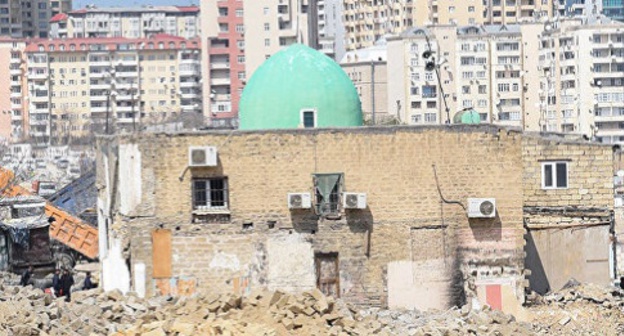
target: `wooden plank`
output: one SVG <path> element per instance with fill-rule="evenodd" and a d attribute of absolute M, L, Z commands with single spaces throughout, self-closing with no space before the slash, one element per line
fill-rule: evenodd
<path fill-rule="evenodd" d="M 168 278 L 172 277 L 172 256 L 171 237 L 172 235 L 170 230 L 163 230 L 159 229 L 152 232 L 152 247 L 153 269 L 153 278 Z"/>

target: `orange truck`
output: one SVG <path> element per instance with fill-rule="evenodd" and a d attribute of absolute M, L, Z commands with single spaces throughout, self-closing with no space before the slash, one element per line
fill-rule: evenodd
<path fill-rule="evenodd" d="M 50 237 L 66 246 L 90 259 L 96 259 L 98 256 L 98 230 L 77 218 L 47 202 L 45 209 L 46 216 L 52 217 L 56 220 L 50 223 Z M 0 167 L 0 197 L 4 196 L 9 197 L 32 195 L 30 191 L 14 183 L 14 176 L 13 172 L 7 169 Z"/>

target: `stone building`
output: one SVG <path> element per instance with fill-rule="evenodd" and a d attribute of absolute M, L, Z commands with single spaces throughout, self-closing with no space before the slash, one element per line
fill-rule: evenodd
<path fill-rule="evenodd" d="M 296 291 L 319 287 L 354 304 L 397 307 L 444 308 L 474 296 L 495 307 L 511 309 L 524 299 L 526 273 L 555 289 L 566 276 L 605 284 L 609 282 L 609 222 L 602 213 L 612 211 L 611 148 L 603 145 L 533 135 L 489 125 L 463 126 L 453 126 L 231 131 L 166 134 L 151 133 L 100 138 L 98 144 L 98 209 L 105 290 L 116 287 L 149 295 L 172 293 L 181 295 L 195 290 L 244 293 L 259 287 Z M 214 146 L 217 160 L 204 167 L 189 167 L 189 149 L 195 146 Z M 473 198 L 489 198 L 493 217 L 473 218 Z M 525 265 L 525 224 L 534 247 Z M 348 193 L 360 193 L 353 205 L 343 203 Z M 292 203 L 291 193 L 302 193 L 300 206 Z M 594 215 L 596 221 L 581 218 Z M 580 249 L 578 237 L 585 239 Z"/>

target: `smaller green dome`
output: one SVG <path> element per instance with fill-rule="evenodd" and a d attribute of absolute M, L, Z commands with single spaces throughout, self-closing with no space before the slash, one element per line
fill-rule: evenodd
<path fill-rule="evenodd" d="M 316 50 L 300 44 L 295 44 L 275 54 L 263 63 L 254 73 L 246 85 L 242 94 L 239 115 L 239 129 L 286 129 L 306 126 L 319 127 L 338 127 L 359 126 L 363 124 L 360 99 L 356 89 L 351 80 L 336 62 Z"/>
<path fill-rule="evenodd" d="M 458 124 L 478 124 L 481 122 L 481 118 L 479 113 L 470 107 L 469 109 L 465 109 L 456 113 L 453 118 L 453 123 Z"/>

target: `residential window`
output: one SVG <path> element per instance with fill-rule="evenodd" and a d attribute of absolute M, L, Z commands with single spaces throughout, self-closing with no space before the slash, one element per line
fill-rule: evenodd
<path fill-rule="evenodd" d="M 312 128 L 316 127 L 316 114 L 314 110 L 302 110 L 301 113 L 301 122 L 304 128 Z"/>
<path fill-rule="evenodd" d="M 236 17 L 243 17 L 244 14 L 243 9 L 236 9 L 235 13 Z"/>
<path fill-rule="evenodd" d="M 470 86 L 462 86 L 462 93 L 465 94 L 470 94 L 471 90 L 470 91 Z"/>
<path fill-rule="evenodd" d="M 318 216 L 337 216 L 340 212 L 340 204 L 341 188 L 343 177 L 343 173 L 336 173 L 334 174 L 315 174 L 313 179 L 315 188 L 315 205 Z"/>
<path fill-rule="evenodd" d="M 269 31 L 270 29 L 270 24 L 268 23 L 264 23 L 264 29 L 265 31 Z"/>
<path fill-rule="evenodd" d="M 475 12 L 475 7 L 473 6 L 469 6 L 468 8 L 468 12 Z"/>
<path fill-rule="evenodd" d="M 244 55 L 241 55 L 237 56 L 237 62 L 240 64 L 244 64 L 245 62 L 245 57 Z"/>
<path fill-rule="evenodd" d="M 264 41 L 264 45 L 267 47 L 270 46 L 270 39 L 265 39 Z"/>
<path fill-rule="evenodd" d="M 228 185 L 226 177 L 216 177 L 214 178 L 201 178 L 193 179 L 192 183 L 193 191 L 193 211 L 199 211 L 222 210 L 227 210 L 229 206 L 228 194 Z"/>
<path fill-rule="evenodd" d="M 487 89 L 486 85 L 479 85 L 478 88 L 478 93 L 481 94 L 485 94 L 487 93 Z"/>
<path fill-rule="evenodd" d="M 237 34 L 238 33 L 244 33 L 244 25 L 242 24 L 237 24 L 235 29 L 236 29 Z"/>
<path fill-rule="evenodd" d="M 546 162 L 542 163 L 542 189 L 564 189 L 568 188 L 568 162 L 555 161 L 553 162 Z"/>

